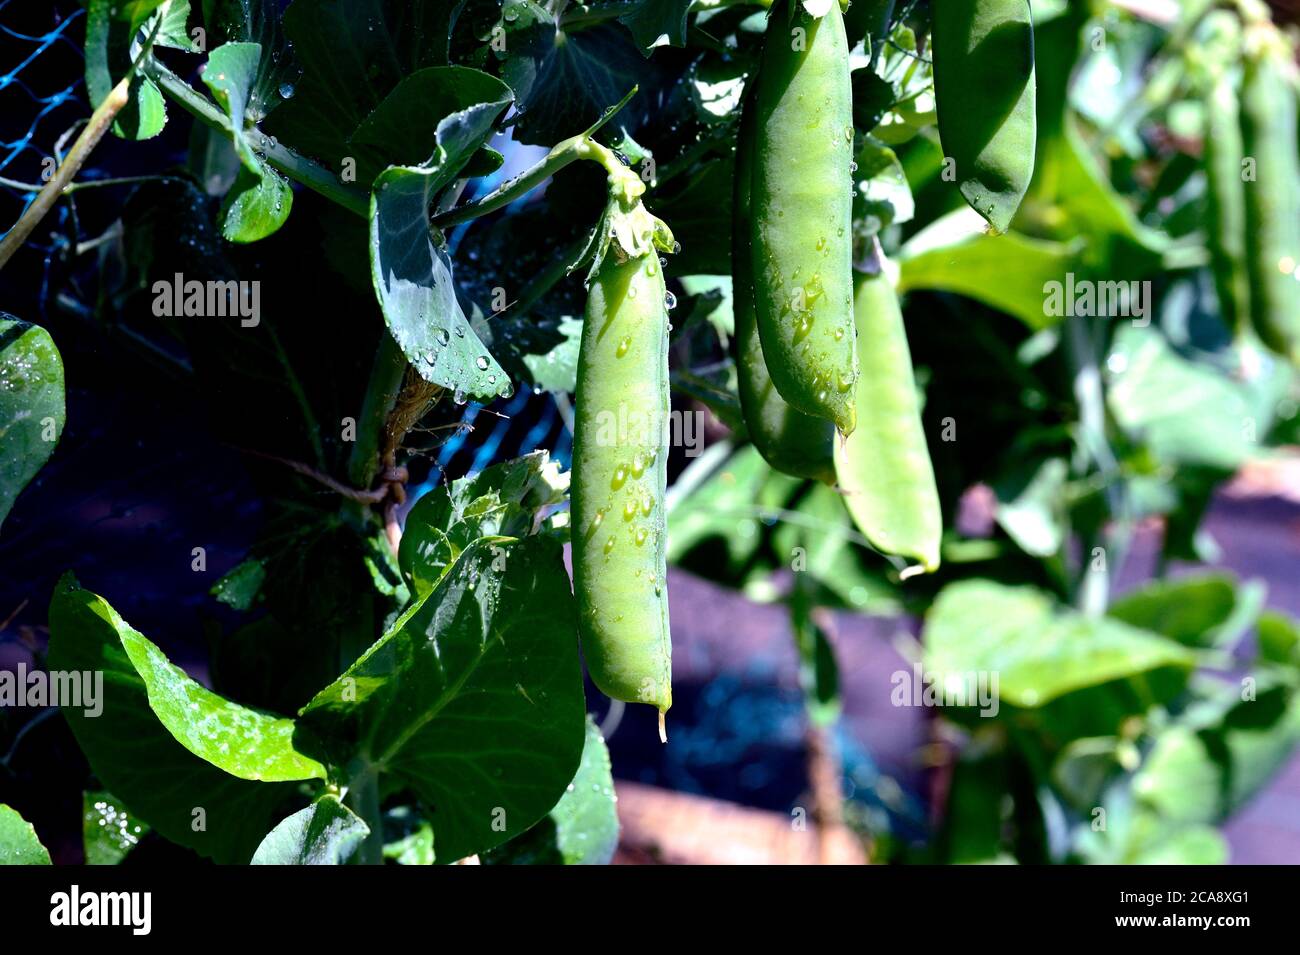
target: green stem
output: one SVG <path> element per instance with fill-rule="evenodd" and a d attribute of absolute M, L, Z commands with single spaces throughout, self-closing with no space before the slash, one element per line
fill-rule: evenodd
<path fill-rule="evenodd" d="M 273 167 L 295 181 L 364 218 L 369 216 L 369 197 L 364 191 L 340 182 L 332 172 L 282 145 L 255 127 L 249 127 L 242 132 L 252 148 Z M 230 120 L 223 111 L 165 66 L 151 59 L 144 67 L 144 72 L 173 100 L 203 123 L 232 137 L 233 131 Z"/>
<path fill-rule="evenodd" d="M 595 140 L 592 136 L 606 123 L 637 93 L 637 87 L 633 87 L 620 102 L 606 110 L 602 117 L 585 132 L 562 141 L 554 146 L 543 159 L 525 172 L 504 183 L 485 196 L 461 208 L 436 215 L 431 220 L 436 227 L 444 229 L 493 212 L 521 198 L 576 160 L 587 159 L 599 162 L 605 169 L 613 186 L 620 183 L 639 191 L 644 191 L 644 185 L 634 173 L 622 164 L 612 150 Z"/>
<path fill-rule="evenodd" d="M 389 331 L 385 328 L 375 356 L 360 418 L 358 419 L 356 440 L 349 461 L 349 481 L 356 487 L 369 489 L 379 469 L 379 450 L 385 423 L 398 397 L 407 365 L 407 361 L 398 344 Z"/>
<path fill-rule="evenodd" d="M 371 831 L 353 858 L 354 863 L 366 865 L 383 865 L 383 836 L 378 774 L 372 767 L 367 766 L 351 780 L 345 802 L 365 822 Z"/>

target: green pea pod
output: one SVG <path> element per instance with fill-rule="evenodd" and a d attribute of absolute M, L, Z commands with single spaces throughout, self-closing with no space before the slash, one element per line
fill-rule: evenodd
<path fill-rule="evenodd" d="M 996 233 L 1007 231 L 1033 176 L 1036 141 L 1036 91 L 1033 32 L 1029 0 L 940 0 L 932 5 L 932 60 L 940 139 L 946 156 L 953 160 L 960 191 L 970 206 L 986 218 Z"/>
<path fill-rule="evenodd" d="M 1271 348 L 1300 364 L 1300 281 L 1296 280 L 1300 262 L 1300 156 L 1297 152 L 1297 110 L 1293 87 L 1293 69 L 1289 44 L 1269 23 L 1259 23 L 1248 29 L 1241 106 L 1242 131 L 1246 158 L 1254 159 L 1254 179 L 1244 182 L 1247 262 L 1250 278 L 1250 315 L 1255 332 Z"/>
<path fill-rule="evenodd" d="M 735 157 L 732 236 L 733 306 L 737 352 L 738 391 L 746 428 L 756 449 L 774 469 L 793 476 L 817 479 L 829 484 L 834 482 L 832 451 L 834 428 L 827 420 L 803 414 L 789 406 L 774 387 L 764 359 L 754 309 L 752 274 L 752 224 L 750 212 L 751 173 L 754 144 L 754 85 L 751 81 L 745 97 Z"/>
<path fill-rule="evenodd" d="M 572 556 L 580 635 L 589 672 L 599 690 L 616 699 L 654 704 L 662 714 L 671 707 L 671 646 L 666 589 L 666 529 L 665 506 L 669 396 L 666 286 L 656 247 L 672 250 L 672 234 L 638 202 L 613 199 L 598 236 L 600 245 L 588 282 L 588 298 L 578 360 L 572 481 Z"/>
<path fill-rule="evenodd" d="M 791 0 L 776 0 L 770 14 L 756 86 L 752 197 L 754 298 L 758 331 L 771 380 L 782 398 L 798 412 L 830 420 L 846 435 L 855 427 L 853 389 L 858 370 L 852 332 L 852 102 L 846 38 L 840 6 L 834 1 L 825 15 L 815 18 Z"/>
<path fill-rule="evenodd" d="M 934 474 L 923 429 L 912 366 L 901 310 L 891 281 L 882 269 L 878 274 L 855 273 L 855 315 L 861 371 L 857 392 L 859 428 L 844 441 L 835 443 L 835 465 L 840 489 L 855 525 L 880 552 L 917 559 L 924 571 L 934 571 L 939 566 L 942 520 Z"/>
<path fill-rule="evenodd" d="M 1221 315 L 1228 327 L 1239 333 L 1248 326 L 1250 313 L 1250 281 L 1246 243 L 1247 237 L 1246 196 L 1242 176 L 1242 160 L 1245 154 L 1241 130 L 1237 93 L 1229 73 L 1219 68 L 1210 78 L 1205 101 L 1206 128 L 1204 138 L 1203 162 L 1207 178 L 1207 234 L 1213 274 Z"/>

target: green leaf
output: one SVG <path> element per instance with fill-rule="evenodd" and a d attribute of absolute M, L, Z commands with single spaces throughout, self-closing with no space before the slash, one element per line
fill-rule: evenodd
<path fill-rule="evenodd" d="M 1133 780 L 1133 792 L 1136 797 L 1164 818 L 1183 823 L 1211 823 L 1219 817 L 1223 801 L 1223 772 L 1207 747 L 1206 740 L 1188 727 L 1173 726 L 1161 734 L 1154 748 Z"/>
<path fill-rule="evenodd" d="M 791 623 L 800 657 L 800 678 L 806 707 L 810 719 L 819 726 L 829 726 L 838 718 L 842 705 L 839 682 L 839 670 L 832 645 L 808 600 L 798 595 L 791 601 Z"/>
<path fill-rule="evenodd" d="M 602 115 L 605 109 L 618 103 L 635 86 L 651 90 L 656 77 L 654 61 L 646 59 L 619 25 L 602 25 L 574 32 L 561 32 L 550 19 L 511 35 L 501 75 L 518 97 L 514 137 L 523 144 L 552 144 L 589 126 Z M 650 109 L 643 96 L 640 104 L 635 99 L 620 115 L 620 121 L 634 131 Z M 656 213 L 668 220 L 664 210 L 656 206 Z"/>
<path fill-rule="evenodd" d="M 243 166 L 221 208 L 222 234 L 228 241 L 242 243 L 257 241 L 277 231 L 288 218 L 292 206 L 293 194 L 289 184 L 256 154 L 245 134 L 245 125 L 251 118 L 248 113 L 249 100 L 262 58 L 262 49 L 258 43 L 232 42 L 213 50 L 202 75 L 204 81 L 229 117 L 232 125 L 234 146 Z"/>
<path fill-rule="evenodd" d="M 576 372 L 579 348 L 583 323 L 581 319 L 566 315 L 560 321 L 558 330 L 563 339 L 544 354 L 529 354 L 522 357 L 536 387 L 550 392 L 573 393 L 576 389 Z"/>
<path fill-rule="evenodd" d="M 1110 370 L 1106 404 L 1120 427 L 1134 440 L 1146 444 L 1160 461 L 1173 465 L 1196 465 L 1232 471 L 1257 451 L 1250 427 L 1256 423 L 1243 387 L 1212 368 L 1186 360 L 1175 353 L 1161 335 L 1127 325 L 1119 328 L 1107 366 Z"/>
<path fill-rule="evenodd" d="M 169 661 L 163 652 L 122 620 L 100 597 L 95 611 L 113 628 L 121 645 L 144 684 L 150 708 L 175 739 L 196 756 L 240 779 L 279 782 L 326 777 L 325 767 L 294 749 L 295 721 L 235 704 L 197 683 Z"/>
<path fill-rule="evenodd" d="M 413 5 L 405 0 L 294 0 L 281 22 L 297 63 L 304 70 L 291 99 L 279 106 L 268 119 L 267 130 L 289 146 L 320 161 L 337 174 L 342 172 L 344 158 L 356 156 L 348 142 L 352 133 L 402 78 L 424 67 L 446 65 L 452 23 L 462 7 L 460 3 L 436 2 Z"/>
<path fill-rule="evenodd" d="M 913 237 L 901 251 L 898 293 L 921 289 L 939 290 L 961 294 L 1020 319 L 1032 329 L 1043 329 L 1060 321 L 1048 315 L 1045 306 L 1047 282 L 1061 282 L 1077 260 L 1074 249 L 1059 243 L 1027 238 L 1013 233 L 997 236 L 983 234 L 983 221 L 973 210 L 962 209 L 943 217 Z"/>
<path fill-rule="evenodd" d="M 564 502 L 570 475 L 561 471 L 558 462 L 551 461 L 547 451 L 538 451 L 517 459 L 496 464 L 475 475 L 468 476 L 432 490 L 420 498 L 408 514 L 399 551 L 399 563 L 403 577 L 411 582 L 417 597 L 426 594 L 442 579 L 448 568 L 473 541 L 486 537 L 525 537 L 535 531 L 540 512 Z"/>
<path fill-rule="evenodd" d="M 427 820 L 412 813 L 409 807 L 398 807 L 387 813 L 386 819 L 402 827 L 402 833 L 384 844 L 384 859 L 390 859 L 400 865 L 433 865 L 436 860 L 433 829 Z"/>
<path fill-rule="evenodd" d="M 915 205 L 911 190 L 902 166 L 893 150 L 868 137 L 864 141 L 856 157 L 857 168 L 854 174 L 855 188 L 855 223 L 861 222 L 866 236 L 875 235 L 890 224 L 902 224 L 911 220 L 915 213 Z"/>
<path fill-rule="evenodd" d="M 134 817 L 120 801 L 107 792 L 86 791 L 83 795 L 83 845 L 86 865 L 118 865 L 151 830 L 148 824 Z"/>
<path fill-rule="evenodd" d="M 119 80 L 126 75 L 131 65 L 133 43 L 138 33 L 137 24 L 130 23 L 129 14 L 136 9 L 146 17 L 159 4 L 146 1 L 119 10 L 114 0 L 88 0 L 85 51 L 85 78 L 89 100 L 94 107 L 102 103 Z M 161 92 L 151 80 L 137 75 L 130 83 L 128 103 L 117 115 L 112 128 L 115 135 L 130 140 L 144 140 L 158 135 L 166 123 L 166 110 Z"/>
<path fill-rule="evenodd" d="M 0 525 L 7 517 L 18 495 L 35 476 L 51 455 L 63 430 L 65 418 L 64 375 L 61 357 L 49 334 L 42 328 L 19 321 L 0 310 Z"/>
<path fill-rule="evenodd" d="M 639 47 L 648 55 L 654 48 L 667 45 L 682 47 L 686 46 L 687 16 L 692 0 L 638 0 L 629 11 L 620 15 L 618 19 L 630 29 Z"/>
<path fill-rule="evenodd" d="M 550 813 L 521 836 L 486 854 L 483 859 L 484 864 L 524 864 L 607 865 L 611 860 L 618 845 L 619 827 L 609 754 L 605 742 L 593 720 L 588 715 L 585 742 L 579 767 L 567 789 Z"/>
<path fill-rule="evenodd" d="M 320 692 L 302 711 L 302 718 L 340 762 L 362 761 L 410 786 L 429 807 L 439 857 L 447 862 L 484 851 L 526 831 L 556 804 L 577 770 L 583 746 L 584 706 L 572 597 L 558 542 L 542 536 L 519 541 L 496 537 L 471 543 L 437 586 L 402 615 L 390 630 L 334 683 Z"/>
<path fill-rule="evenodd" d="M 1067 529 L 1064 493 L 1068 478 L 1068 463 L 1059 457 L 1044 461 L 1029 475 L 1019 474 L 1015 479 L 1000 483 L 996 489 L 998 504 L 995 514 L 996 521 L 1022 550 L 1035 557 L 1046 558 L 1058 553 L 1063 545 Z"/>
<path fill-rule="evenodd" d="M 447 181 L 464 172 L 467 164 L 482 152 L 497 114 L 512 101 L 510 91 L 498 80 L 480 71 L 458 66 L 425 68 L 404 78 L 359 125 L 348 139 L 357 163 L 357 179 L 369 184 L 388 166 L 438 166 L 439 181 Z M 456 118 L 459 113 L 469 110 L 473 113 Z"/>
<path fill-rule="evenodd" d="M 1254 615 L 1243 621 L 1234 621 L 1234 612 L 1238 604 L 1237 590 L 1232 579 L 1224 575 L 1214 574 L 1197 577 L 1154 581 L 1114 602 L 1108 611 L 1108 615 L 1137 627 L 1162 634 L 1185 645 L 1195 647 L 1210 647 L 1222 642 L 1224 637 L 1234 638 L 1253 622 Z M 1229 622 L 1235 625 L 1225 630 Z"/>
<path fill-rule="evenodd" d="M 242 562 L 216 582 L 211 589 L 211 594 L 219 601 L 239 611 L 247 611 L 254 603 L 266 578 L 265 562 L 255 558 L 250 558 Z"/>
<path fill-rule="evenodd" d="M 247 93 L 247 111 L 253 123 L 259 123 L 281 104 L 294 95 L 296 82 L 301 72 L 292 48 L 281 29 L 281 4 L 276 0 L 202 0 L 203 22 L 207 32 L 206 42 L 209 50 L 229 42 L 252 43 L 260 46 L 261 54 L 252 82 Z"/>
<path fill-rule="evenodd" d="M 989 581 L 973 580 L 953 584 L 942 590 L 928 614 L 925 635 L 925 670 L 939 681 L 950 675 L 959 679 L 976 672 L 998 673 L 1000 700 L 1018 707 L 1035 708 L 1075 691 L 1121 679 L 1139 677 L 1165 669 L 1190 673 L 1196 659 L 1189 651 L 1174 642 L 1109 619 L 1090 618 L 1056 605 L 1048 595 L 1027 587 L 1007 587 Z"/>
<path fill-rule="evenodd" d="M 269 832 L 251 859 L 252 865 L 342 865 L 370 833 L 369 827 L 332 793 L 324 793 L 309 806 L 287 817 Z"/>
<path fill-rule="evenodd" d="M 55 671 L 103 673 L 102 713 L 92 718 L 80 707 L 65 707 L 62 711 L 98 779 L 128 807 L 133 816 L 142 819 L 168 839 L 223 863 L 246 863 L 277 816 L 282 804 L 300 790 L 297 783 L 254 782 L 228 773 L 184 747 L 151 709 L 149 687 L 126 650 L 129 641 L 139 655 L 146 641 L 127 626 L 104 600 L 80 588 L 69 574 L 57 584 L 50 608 L 49 668 Z M 269 739 L 249 739 L 256 763 L 265 763 L 268 751 L 280 750 L 279 765 L 305 762 L 302 757 L 289 756 Z M 150 674 L 157 680 L 183 686 L 190 682 L 161 659 L 162 672 Z M 230 737 L 231 751 L 221 758 L 243 763 L 243 734 Z M 268 717 L 253 713 L 245 725 L 254 733 L 270 729 Z M 220 748 L 211 738 L 202 742 L 204 749 Z M 154 671 L 154 659 L 145 651 L 147 669 Z"/>
<path fill-rule="evenodd" d="M 33 827 L 8 805 L 0 804 L 0 865 L 52 865 L 49 853 L 41 843 Z"/>
<path fill-rule="evenodd" d="M 438 116 L 433 153 L 426 162 L 415 166 L 390 166 L 374 180 L 370 217 L 370 255 L 373 283 L 388 327 L 409 361 L 426 380 L 454 391 L 458 395 L 490 399 L 514 391 L 510 381 L 466 317 L 456 295 L 449 256 L 439 237 L 430 234 L 429 211 L 434 196 L 450 183 L 492 132 L 496 120 L 513 100 L 509 88 L 490 75 L 462 67 L 429 69 L 408 79 L 438 103 L 428 114 Z M 376 135 L 390 120 L 382 117 L 369 132 Z"/>
<path fill-rule="evenodd" d="M 1118 865 L 1222 865 L 1228 862 L 1228 846 L 1223 836 L 1214 828 L 1203 825 L 1187 825 L 1167 820 L 1152 811 L 1126 805 L 1107 805 L 1106 830 L 1097 831 L 1087 830 L 1080 840 L 1079 849 L 1084 861 L 1091 864 Z"/>
<path fill-rule="evenodd" d="M 188 24 L 191 12 L 189 0 L 169 0 L 164 8 L 156 14 L 161 18 L 154 41 L 154 46 L 176 49 L 188 52 L 192 50 L 191 38 L 188 32 Z M 146 36 L 154 29 L 152 20 L 143 27 Z"/>
<path fill-rule="evenodd" d="M 1294 618 L 1284 613 L 1270 610 L 1260 614 L 1257 632 L 1260 658 L 1265 661 L 1300 668 L 1300 628 Z"/>
<path fill-rule="evenodd" d="M 781 508 L 800 485 L 799 481 L 773 471 L 751 445 L 746 445 L 727 456 L 725 446 L 715 445 L 689 465 L 675 483 L 668 497 L 669 523 L 668 560 L 714 577 L 733 580 L 756 555 L 763 542 L 761 518 L 766 508 Z"/>

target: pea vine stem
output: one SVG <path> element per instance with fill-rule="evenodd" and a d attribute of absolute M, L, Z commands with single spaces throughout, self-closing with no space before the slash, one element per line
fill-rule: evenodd
<path fill-rule="evenodd" d="M 98 105 L 68 154 L 13 227 L 0 241 L 0 270 L 30 235 L 70 185 L 90 154 L 111 127 L 117 115 L 128 103 L 130 96 L 130 85 L 144 64 L 152 59 L 151 51 L 162 24 L 162 17 L 157 17 L 152 28 L 138 54 L 126 73 Z"/>
<path fill-rule="evenodd" d="M 23 244 L 69 186 L 91 152 L 111 127 L 117 114 L 128 103 L 130 79 L 129 75 L 120 81 L 97 107 L 67 156 L 9 232 L 0 241 L 0 269 L 4 266 Z"/>
<path fill-rule="evenodd" d="M 340 181 L 331 171 L 281 144 L 255 127 L 250 126 L 242 131 L 250 146 L 274 168 L 293 180 L 365 219 L 369 215 L 369 197 L 365 191 Z M 167 96 L 200 121 L 230 137 L 234 134 L 231 122 L 224 112 L 205 96 L 194 89 L 183 79 L 157 60 L 150 57 L 143 66 L 143 71 Z"/>

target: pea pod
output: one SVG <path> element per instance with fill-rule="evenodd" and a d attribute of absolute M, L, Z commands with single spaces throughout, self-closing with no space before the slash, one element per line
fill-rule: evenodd
<path fill-rule="evenodd" d="M 946 156 L 954 160 L 957 183 L 968 204 L 986 218 L 996 233 L 1007 231 L 1033 176 L 1036 141 L 1036 91 L 1033 32 L 1029 0 L 940 0 L 932 5 L 932 59 L 940 139 Z"/>
<path fill-rule="evenodd" d="M 1226 70 L 1217 69 L 1209 78 L 1205 102 L 1206 127 L 1204 137 L 1203 162 L 1207 179 L 1207 234 L 1213 274 L 1221 315 L 1228 327 L 1238 332 L 1248 327 L 1250 312 L 1250 282 L 1246 244 L 1247 231 L 1245 190 L 1242 178 L 1242 162 L 1244 151 L 1237 96 L 1231 76 Z"/>
<path fill-rule="evenodd" d="M 861 371 L 857 392 L 859 428 L 834 448 L 836 475 L 847 507 L 858 529 L 882 552 L 917 559 L 924 570 L 932 571 L 938 568 L 942 520 L 934 474 L 921 421 L 914 376 L 900 307 L 892 283 L 882 268 L 877 274 L 855 273 L 855 315 Z"/>
<path fill-rule="evenodd" d="M 1254 23 L 1247 31 L 1245 64 L 1241 102 L 1242 133 L 1246 157 L 1254 159 L 1255 178 L 1245 182 L 1246 255 L 1250 279 L 1250 312 L 1253 329 L 1270 348 L 1300 363 L 1300 281 L 1296 280 L 1300 261 L 1300 156 L 1297 152 L 1297 116 L 1290 46 L 1270 23 Z"/>
<path fill-rule="evenodd" d="M 735 156 L 732 235 L 733 307 L 737 353 L 738 391 L 746 428 L 756 449 L 772 467 L 787 474 L 834 483 L 834 471 L 831 453 L 834 429 L 828 421 L 803 414 L 788 405 L 774 387 L 764 359 L 755 316 L 752 271 L 752 223 L 750 211 L 751 177 L 754 142 L 754 85 L 751 81 L 745 97 Z"/>
<path fill-rule="evenodd" d="M 858 370 L 852 332 L 851 223 L 852 102 L 847 47 L 841 10 L 835 1 L 821 18 L 810 16 L 799 2 L 776 0 L 771 10 L 757 79 L 752 179 L 753 271 L 757 328 L 770 377 L 781 397 L 798 412 L 832 421 L 842 433 L 850 433 L 855 426 L 853 392 Z"/>
<path fill-rule="evenodd" d="M 598 234 L 599 249 L 588 282 L 588 298 L 578 360 L 572 483 L 572 556 L 581 640 L 588 669 L 599 690 L 616 699 L 654 704 L 662 714 L 671 706 L 671 647 L 666 590 L 666 431 L 669 410 L 668 331 L 665 282 L 656 247 L 671 250 L 673 238 L 664 224 L 649 214 L 636 198 L 614 197 Z"/>

